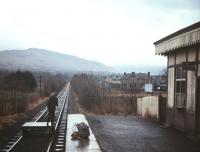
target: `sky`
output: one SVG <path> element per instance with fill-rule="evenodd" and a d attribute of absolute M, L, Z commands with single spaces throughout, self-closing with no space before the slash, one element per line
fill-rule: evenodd
<path fill-rule="evenodd" d="M 107 65 L 166 65 L 166 57 L 158 56 L 155 55 L 155 49 L 153 43 L 158 40 L 178 30 L 194 23 L 200 21 L 200 0 L 0 0 L 0 50 L 24 49 L 31 48 L 40 48 L 54 51 L 77 56 L 85 59 L 98 61 Z"/>

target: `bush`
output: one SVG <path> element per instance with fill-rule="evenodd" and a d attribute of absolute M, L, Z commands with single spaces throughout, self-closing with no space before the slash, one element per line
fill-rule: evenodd
<path fill-rule="evenodd" d="M 72 78 L 71 82 L 72 88 L 77 95 L 78 95 L 80 104 L 86 109 L 90 111 L 93 106 L 93 105 L 99 102 L 100 100 L 100 94 L 98 92 L 99 89 L 98 86 L 96 79 L 93 75 L 79 74 L 81 75 L 76 75 Z"/>

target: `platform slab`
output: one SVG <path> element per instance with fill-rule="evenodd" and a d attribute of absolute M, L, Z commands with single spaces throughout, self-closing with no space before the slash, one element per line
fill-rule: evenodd
<path fill-rule="evenodd" d="M 101 152 L 101 151 L 94 135 L 92 132 L 91 128 L 90 130 L 90 134 L 89 139 L 81 139 L 71 140 L 71 135 L 73 131 L 73 128 L 74 124 L 83 122 L 87 124 L 89 127 L 89 125 L 84 115 L 80 114 L 69 114 L 68 117 L 67 130 L 66 143 L 66 147 L 65 151 L 68 152 Z"/>
<path fill-rule="evenodd" d="M 51 124 L 50 122 L 48 125 L 47 127 L 47 122 L 27 122 L 23 124 L 22 127 L 23 136 L 27 136 L 38 135 L 50 135 L 52 132 L 53 127 L 52 129 Z"/>
<path fill-rule="evenodd" d="M 22 127 L 47 127 L 47 123 L 48 122 L 27 122 L 23 124 Z M 51 126 L 51 122 L 48 123 L 49 125 L 50 126 Z"/>

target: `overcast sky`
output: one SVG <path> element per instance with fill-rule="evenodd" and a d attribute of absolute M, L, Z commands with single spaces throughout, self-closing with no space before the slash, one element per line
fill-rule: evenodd
<path fill-rule="evenodd" d="M 155 56 L 155 52 L 153 42 L 169 34 L 194 23 L 200 21 L 200 0 L 0 0 L 0 50 L 16 49 L 39 48 L 47 49 L 73 55 L 87 59 L 101 62 L 108 65 L 116 65 L 123 64 L 128 65 L 132 64 L 147 65 L 165 65 L 167 60 L 163 57 Z"/>

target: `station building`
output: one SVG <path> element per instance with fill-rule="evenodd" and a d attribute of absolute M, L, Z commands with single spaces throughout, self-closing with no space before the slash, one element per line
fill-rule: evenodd
<path fill-rule="evenodd" d="M 169 35 L 155 42 L 154 41 L 156 55 L 162 55 L 167 56 L 168 84 L 168 88 L 166 116 L 166 120 L 168 124 L 174 126 L 174 127 L 189 133 L 200 134 L 200 22 L 196 23 Z"/>

